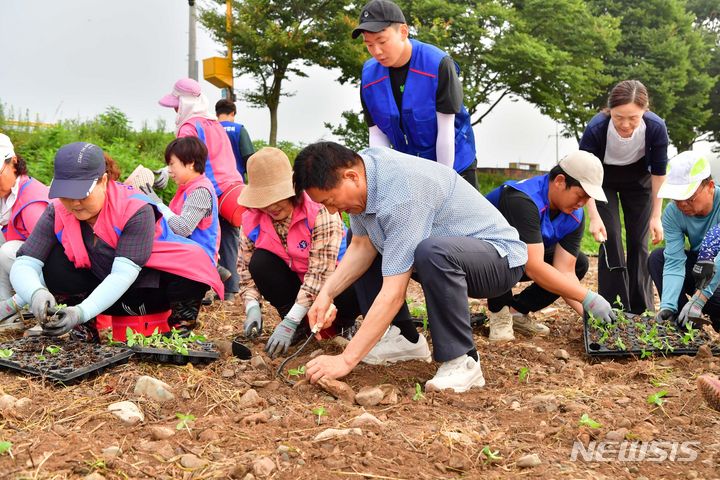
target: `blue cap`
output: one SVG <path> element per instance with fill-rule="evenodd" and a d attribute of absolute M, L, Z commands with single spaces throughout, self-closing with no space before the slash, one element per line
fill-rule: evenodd
<path fill-rule="evenodd" d="M 89 195 L 98 180 L 106 171 L 106 165 L 102 149 L 96 145 L 84 142 L 76 142 L 61 147 L 55 155 L 54 166 L 54 177 L 50 187 L 49 198 L 84 199 Z"/>

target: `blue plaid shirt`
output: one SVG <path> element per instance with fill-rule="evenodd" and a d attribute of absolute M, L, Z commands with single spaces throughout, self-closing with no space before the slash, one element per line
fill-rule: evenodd
<path fill-rule="evenodd" d="M 500 255 L 507 258 L 510 268 L 524 265 L 527 260 L 527 247 L 519 238 L 518 232 L 512 227 L 492 204 L 453 170 L 436 162 L 404 154 L 388 148 L 377 147 L 363 150 L 360 154 L 364 161 L 367 183 L 367 203 L 364 213 L 350 216 L 351 228 L 355 236 L 369 236 L 373 245 L 383 257 L 382 266 L 383 277 L 405 273 L 413 267 L 415 250 L 421 241 L 430 237 L 473 237 L 484 240 L 493 245 Z"/>

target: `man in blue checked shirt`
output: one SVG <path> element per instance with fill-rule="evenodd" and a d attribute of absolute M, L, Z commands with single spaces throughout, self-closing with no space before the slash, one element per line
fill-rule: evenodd
<path fill-rule="evenodd" d="M 484 298 L 497 296 L 512 288 L 522 276 L 527 258 L 527 249 L 517 232 L 483 196 L 452 170 L 432 161 L 420 162 L 416 158 L 384 147 L 366 149 L 359 153 L 332 142 L 319 142 L 303 149 L 295 159 L 293 180 L 297 191 L 306 191 L 313 200 L 324 204 L 331 213 L 339 211 L 349 213 L 353 238 L 343 259 L 322 288 L 308 314 L 310 325 L 334 321 L 332 312 L 325 318 L 336 295 L 354 283 L 364 320 L 360 328 L 341 355 L 316 357 L 308 363 L 306 375 L 313 382 L 346 376 L 360 361 L 371 364 L 384 364 L 410 360 L 431 361 L 431 354 L 424 336 L 419 335 L 410 318 L 405 299 L 410 276 L 422 284 L 426 300 L 435 360 L 440 363 L 437 373 L 425 386 L 427 391 L 449 389 L 461 393 L 485 383 L 471 329 L 467 297 Z"/>

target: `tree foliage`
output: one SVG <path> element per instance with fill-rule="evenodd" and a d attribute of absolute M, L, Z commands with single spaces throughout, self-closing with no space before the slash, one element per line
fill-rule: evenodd
<path fill-rule="evenodd" d="M 225 9 L 208 8 L 201 12 L 200 20 L 215 40 L 225 43 L 228 38 L 232 41 L 235 74 L 239 76 L 250 75 L 257 83 L 257 87 L 240 93 L 253 106 L 263 106 L 269 109 L 271 122 L 269 145 L 276 145 L 278 121 L 277 115 L 281 97 L 290 95 L 284 88 L 284 81 L 293 76 L 306 77 L 304 68 L 313 65 L 330 68 L 345 66 L 338 80 L 343 83 L 349 79 L 344 72 L 361 69 L 363 54 L 361 45 L 351 41 L 351 32 L 356 20 L 352 4 L 346 0 L 234 0 L 232 4 L 233 16 L 230 32 L 226 31 Z M 225 5 L 225 0 L 215 0 L 219 5 Z"/>

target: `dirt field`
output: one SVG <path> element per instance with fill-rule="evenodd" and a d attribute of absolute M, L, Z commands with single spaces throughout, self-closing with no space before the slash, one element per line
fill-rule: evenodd
<path fill-rule="evenodd" d="M 518 337 L 507 345 L 490 345 L 480 328 L 475 334 L 487 382 L 485 388 L 464 394 L 437 393 L 416 397 L 415 385 L 433 377 L 437 365 L 413 362 L 387 367 L 360 365 L 344 380 L 357 392 L 363 387 L 391 384 L 396 390 L 397 401 L 389 394 L 379 406 L 364 407 L 335 399 L 319 388 L 300 382 L 292 388 L 273 376 L 280 361 L 267 359 L 261 349 L 278 317 L 268 317 L 262 342 L 253 345 L 253 363 L 228 356 L 205 367 L 169 366 L 133 361 L 85 382 L 65 388 L 0 371 L 0 393 L 30 399 L 0 411 L 0 441 L 11 441 L 13 454 L 0 454 L 0 478 L 236 478 L 318 479 L 341 478 L 407 479 L 454 478 L 720 478 L 720 412 L 709 409 L 697 393 L 694 380 L 702 373 L 720 374 L 719 359 L 680 357 L 594 362 L 583 352 L 581 319 L 559 302 L 542 316 L 552 331 L 549 338 Z M 693 462 L 681 462 L 684 450 L 666 451 L 676 460 L 635 462 L 570 460 L 575 440 L 590 448 L 593 441 L 624 438 L 634 441 L 700 442 L 684 446 L 698 455 Z M 242 328 L 241 306 L 216 305 L 203 312 L 207 334 L 214 340 L 229 340 Z M 177 398 L 161 403 L 134 395 L 136 380 L 143 374 L 168 382 Z M 144 411 L 145 421 L 129 427 L 106 410 L 109 404 L 128 399 Z M 329 428 L 346 429 L 364 412 L 370 412 L 380 424 L 359 427 L 360 433 L 317 442 L 314 437 Z M 326 341 L 323 346 L 313 341 L 291 367 L 303 365 L 317 348 L 339 353 L 339 347 Z M 536 453 L 542 463 L 526 469 L 517 465 L 519 458 Z M 666 390 L 661 407 L 647 403 L 647 396 Z M 579 423 L 584 414 L 601 425 L 595 429 Z M 422 291 L 414 284 L 409 296 L 421 303 Z M 487 446 L 501 458 L 490 460 L 481 452 Z M 177 413 L 194 415 L 183 422 Z"/>

